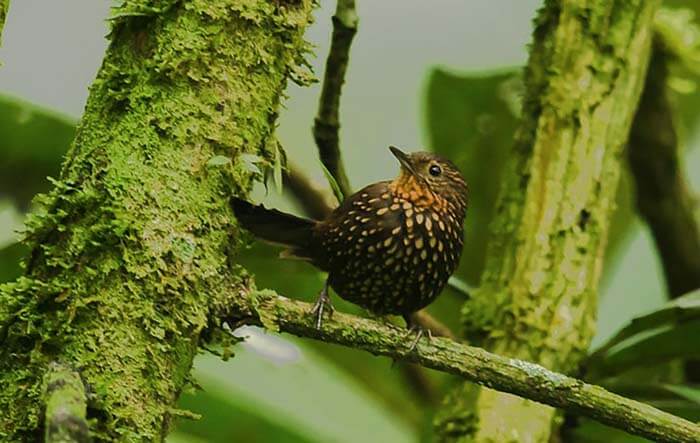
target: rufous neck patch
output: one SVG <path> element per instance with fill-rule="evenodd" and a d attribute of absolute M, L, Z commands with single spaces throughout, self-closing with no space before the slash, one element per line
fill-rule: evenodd
<path fill-rule="evenodd" d="M 409 172 L 402 170 L 400 175 L 393 181 L 389 184 L 389 188 L 395 196 L 410 202 L 415 206 L 420 207 L 444 207 L 446 204 L 446 200 L 432 192 L 427 184 L 419 179 Z"/>

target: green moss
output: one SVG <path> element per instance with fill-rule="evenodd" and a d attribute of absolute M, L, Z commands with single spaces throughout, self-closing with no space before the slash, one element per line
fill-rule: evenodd
<path fill-rule="evenodd" d="M 91 91 L 84 115 L 53 192 L 41 198 L 45 210 L 30 217 L 26 239 L 33 251 L 26 263 L 26 277 L 0 288 L 0 385 L 7 387 L 0 392 L 0 440 L 34 441 L 40 430 L 42 377 L 50 361 L 63 360 L 78 369 L 90 388 L 88 414 L 92 435 L 99 440 L 160 440 L 167 431 L 171 409 L 186 381 L 202 333 L 230 303 L 218 289 L 222 287 L 245 287 L 240 270 L 230 258 L 240 243 L 227 206 L 228 195 L 246 193 L 255 177 L 238 159 L 241 153 L 251 153 L 273 164 L 274 123 L 286 81 L 298 73 L 309 48 L 302 35 L 310 19 L 311 1 L 285 6 L 278 2 L 221 0 L 216 2 L 128 1 L 114 12 L 111 46 Z M 206 162 L 218 154 L 234 159 L 231 164 L 211 168 Z"/>

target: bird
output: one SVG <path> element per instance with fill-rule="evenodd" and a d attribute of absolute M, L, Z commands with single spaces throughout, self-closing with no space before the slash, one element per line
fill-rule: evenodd
<path fill-rule="evenodd" d="M 464 222 L 468 205 L 468 186 L 458 168 L 449 160 L 431 152 L 420 151 L 407 154 L 395 146 L 389 146 L 400 165 L 400 172 L 395 179 L 370 184 L 348 197 L 323 220 L 313 220 L 256 205 L 237 197 L 231 197 L 230 204 L 239 224 L 265 242 L 285 246 L 281 256 L 306 260 L 328 275 L 312 311 L 316 327 L 320 330 L 325 310 L 332 316 L 333 310 L 328 290 L 329 286 L 342 298 L 361 307 L 378 316 L 401 315 L 410 331 L 418 328 L 410 316 L 435 300 L 458 265 L 464 245 Z M 416 344 L 423 331 L 418 329 Z"/>

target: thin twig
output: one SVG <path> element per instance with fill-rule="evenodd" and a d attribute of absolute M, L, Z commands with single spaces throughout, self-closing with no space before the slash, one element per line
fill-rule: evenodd
<path fill-rule="evenodd" d="M 354 0 L 338 0 L 335 14 L 332 19 L 333 27 L 331 46 L 326 62 L 326 66 L 317 116 L 314 123 L 313 133 L 319 152 L 320 159 L 338 184 L 343 195 L 347 197 L 352 193 L 350 185 L 343 166 L 339 144 L 339 110 L 341 93 L 349 58 L 349 52 L 353 38 L 357 31 L 358 21 Z"/>
<path fill-rule="evenodd" d="M 301 207 L 304 212 L 310 217 L 317 220 L 324 220 L 332 211 L 332 207 L 329 201 L 329 197 L 318 187 L 297 167 L 290 163 L 284 175 L 284 180 L 285 188 L 291 191 L 291 195 Z"/>
<path fill-rule="evenodd" d="M 254 296 L 240 295 L 224 320 L 233 325 L 261 325 L 270 329 L 364 350 L 376 355 L 385 356 L 460 376 L 471 382 L 589 417 L 627 432 L 661 442 L 700 442 L 700 426 L 642 403 L 619 396 L 602 388 L 549 370 L 536 364 L 497 355 L 480 348 L 468 346 L 440 337 L 421 340 L 412 352 L 402 329 L 338 312 L 324 322 L 322 330 L 316 329 L 312 316 L 307 315 L 311 308 L 310 304 L 271 294 L 259 293 Z"/>
<path fill-rule="evenodd" d="M 85 443 L 90 441 L 88 424 L 86 418 L 87 402 L 85 388 L 80 375 L 64 364 L 53 362 L 49 366 L 44 379 L 44 391 L 46 407 L 45 412 L 45 443 Z"/>

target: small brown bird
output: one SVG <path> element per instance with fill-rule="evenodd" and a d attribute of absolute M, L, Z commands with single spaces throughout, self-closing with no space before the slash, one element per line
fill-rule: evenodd
<path fill-rule="evenodd" d="M 333 312 L 327 290 L 329 284 L 339 296 L 378 315 L 393 314 L 402 315 L 412 330 L 411 314 L 431 303 L 441 291 L 458 264 L 463 246 L 463 224 L 467 207 L 468 190 L 464 179 L 453 163 L 435 154 L 424 152 L 407 154 L 394 147 L 389 148 L 402 165 L 400 175 L 394 180 L 371 184 L 349 197 L 324 220 L 318 221 L 298 217 L 252 204 L 234 197 L 231 201 L 232 209 L 241 224 L 262 240 L 288 247 L 284 255 L 306 259 L 329 275 L 314 308 L 317 329 L 321 327 L 324 307 Z"/>

